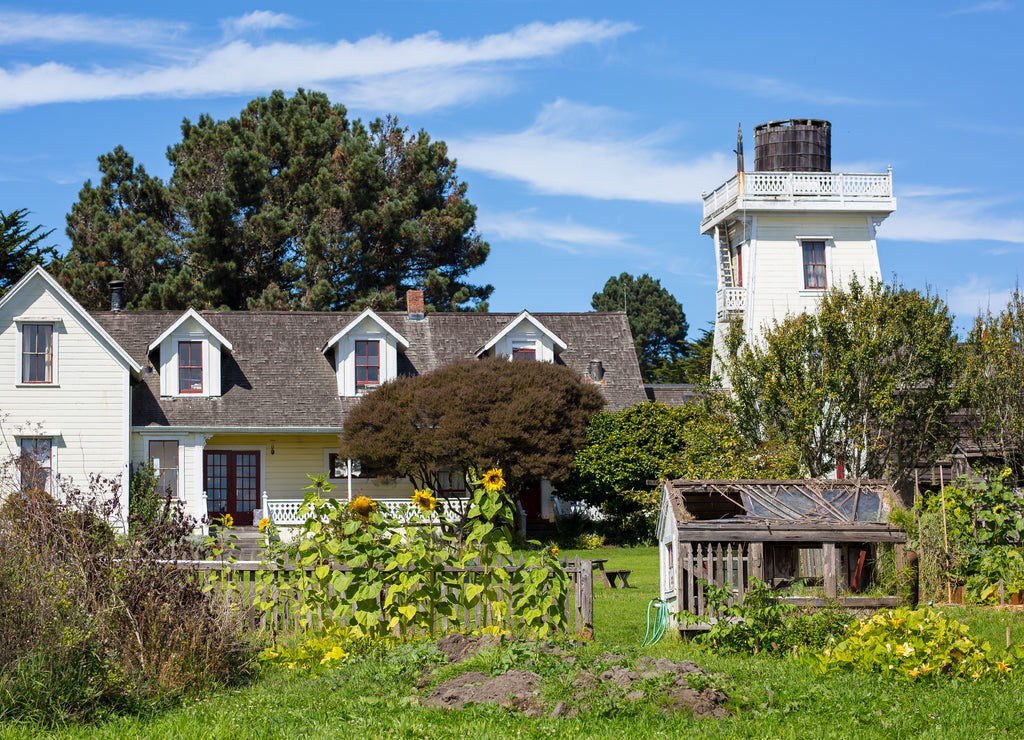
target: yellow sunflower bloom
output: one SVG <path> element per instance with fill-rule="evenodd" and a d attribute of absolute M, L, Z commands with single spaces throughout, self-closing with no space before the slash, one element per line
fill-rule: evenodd
<path fill-rule="evenodd" d="M 550 555 L 553 557 L 558 557 L 560 551 L 558 546 L 557 545 L 553 545 L 549 550 Z"/>
<path fill-rule="evenodd" d="M 502 470 L 498 468 L 492 468 L 485 473 L 482 480 L 484 488 L 488 491 L 501 491 L 505 486 Z"/>
<path fill-rule="evenodd" d="M 356 514 L 365 519 L 376 510 L 376 505 L 374 501 L 368 497 L 364 496 L 360 496 L 349 504 L 350 509 Z"/>
<path fill-rule="evenodd" d="M 229 514 L 224 514 L 222 521 L 223 526 L 229 528 L 233 526 L 233 517 Z"/>
<path fill-rule="evenodd" d="M 269 527 L 271 523 L 269 517 L 262 517 L 258 524 L 259 531 L 264 532 Z"/>
<path fill-rule="evenodd" d="M 412 502 L 416 505 L 423 511 L 433 511 L 437 502 L 436 498 L 430 490 L 414 490 L 412 497 Z"/>

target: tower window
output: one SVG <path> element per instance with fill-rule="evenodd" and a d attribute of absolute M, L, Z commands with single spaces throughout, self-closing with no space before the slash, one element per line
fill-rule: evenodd
<path fill-rule="evenodd" d="M 808 240 L 801 242 L 803 257 L 804 289 L 827 289 L 825 252 L 825 240 Z"/>

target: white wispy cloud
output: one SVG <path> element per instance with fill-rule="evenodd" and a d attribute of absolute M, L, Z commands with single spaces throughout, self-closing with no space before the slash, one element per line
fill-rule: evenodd
<path fill-rule="evenodd" d="M 35 43 L 40 42 L 61 44 L 82 43 L 101 45 L 137 47 L 166 42 L 186 29 L 185 24 L 154 20 L 99 16 L 84 14 L 50 14 L 0 10 L 0 45 L 12 45 L 30 42 Z"/>
<path fill-rule="evenodd" d="M 780 101 L 812 103 L 816 105 L 833 105 L 872 106 L 885 104 L 879 100 L 836 93 L 835 91 L 811 87 L 788 80 L 749 73 L 719 70 L 701 70 L 699 76 L 701 80 L 716 87 L 720 87 L 750 94 L 757 97 Z"/>
<path fill-rule="evenodd" d="M 276 43 L 256 44 L 235 40 L 191 54 L 187 60 L 122 67 L 77 67 L 53 61 L 35 65 L 22 65 L 0 69 L 0 110 L 57 102 L 89 101 L 142 97 L 183 97 L 264 91 L 268 88 L 357 83 L 368 89 L 372 81 L 387 89 L 390 76 L 425 70 L 444 73 L 453 78 L 468 75 L 472 84 L 465 85 L 455 78 L 453 87 L 480 94 L 479 76 L 494 72 L 501 63 L 529 61 L 556 55 L 575 45 L 598 43 L 632 31 L 632 24 L 604 21 L 570 20 L 552 24 L 534 23 L 477 39 L 449 41 L 435 31 L 397 40 L 380 34 L 355 41 L 342 40 L 332 43 Z"/>
<path fill-rule="evenodd" d="M 903 195 L 900 200 L 898 210 L 879 227 L 879 233 L 883 238 L 920 242 L 979 241 L 988 240 L 1016 245 L 1024 245 L 1024 218 L 1002 215 L 997 203 L 990 198 L 911 197 Z"/>
<path fill-rule="evenodd" d="M 560 221 L 539 218 L 531 212 L 492 212 L 482 210 L 477 219 L 477 226 L 484 238 L 534 243 L 538 243 L 573 254 L 594 255 L 628 251 L 632 253 L 645 252 L 642 248 L 631 245 L 627 234 L 577 223 L 570 218 Z"/>
<path fill-rule="evenodd" d="M 280 28 L 296 28 L 299 24 L 298 19 L 291 15 L 262 10 L 256 10 L 239 17 L 226 19 L 220 23 L 228 33 L 239 35 L 248 33 Z"/>
<path fill-rule="evenodd" d="M 951 288 L 947 293 L 946 300 L 951 309 L 960 320 L 961 324 L 965 326 L 969 324 L 971 319 L 981 312 L 991 311 L 996 314 L 1006 306 L 1014 290 L 1014 285 L 1003 285 L 997 286 L 991 278 L 968 274 L 965 281 Z"/>
<path fill-rule="evenodd" d="M 959 15 L 1006 11 L 1011 10 L 1013 6 L 1005 0 L 987 0 L 987 1 L 949 11 L 946 15 L 950 17 Z"/>
<path fill-rule="evenodd" d="M 536 191 L 547 194 L 570 195 L 609 200 L 624 200 L 666 203 L 697 203 L 708 183 L 719 183 L 728 177 L 733 166 L 731 159 L 723 154 L 713 154 L 682 161 L 668 145 L 664 132 L 640 135 L 622 131 L 623 114 L 610 109 L 579 104 L 561 99 L 545 106 L 532 125 L 518 133 L 481 135 L 449 142 L 449 147 L 463 168 L 483 172 L 496 177 L 524 182 Z"/>

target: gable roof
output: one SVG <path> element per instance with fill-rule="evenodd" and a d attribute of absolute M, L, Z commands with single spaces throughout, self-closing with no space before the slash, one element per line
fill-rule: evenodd
<path fill-rule="evenodd" d="M 234 348 L 231 343 L 191 307 L 173 323 L 158 337 L 150 343 L 148 350 L 152 351 L 158 348 L 162 342 L 178 328 L 190 319 L 196 322 L 222 346 L 230 351 Z"/>
<path fill-rule="evenodd" d="M 404 349 L 409 348 L 409 342 L 391 326 L 385 322 L 373 311 L 369 307 L 357 316 L 344 328 L 328 340 L 322 350 L 323 353 L 327 353 L 330 348 L 336 344 L 347 334 L 356 327 L 360 325 L 364 319 L 368 318 L 378 325 L 395 340 L 396 344 Z"/>
<path fill-rule="evenodd" d="M 121 361 L 136 375 L 141 373 L 145 362 L 139 362 L 116 341 L 90 313 L 84 310 L 81 306 L 46 270 L 37 265 L 27 272 L 0 300 L 0 311 L 32 282 L 41 280 L 64 306 L 65 310 L 73 314 L 93 335 L 101 346 L 110 354 Z"/>
<path fill-rule="evenodd" d="M 361 315 L 354 312 L 296 312 L 202 311 L 197 313 L 221 334 L 233 340 L 234 350 L 222 360 L 222 396 L 215 398 L 160 398 L 159 377 L 149 368 L 133 388 L 133 426 L 208 429 L 276 428 L 340 430 L 347 412 L 357 404 L 360 398 L 338 397 L 335 361 L 321 350 Z M 564 340 L 566 348 L 556 360 L 587 378 L 588 364 L 599 360 L 604 368 L 603 379 L 594 382 L 605 397 L 607 410 L 620 410 L 646 400 L 627 318 L 624 312 L 536 314 L 535 318 Z M 420 375 L 460 359 L 474 358 L 477 350 L 518 316 L 506 313 L 427 313 L 423 319 L 410 319 L 406 312 L 382 312 L 374 315 L 395 334 L 405 338 L 409 347 L 398 355 L 398 375 Z M 173 311 L 125 311 L 119 313 L 97 312 L 91 315 L 141 364 L 147 367 L 149 338 L 160 336 L 181 314 Z"/>
<path fill-rule="evenodd" d="M 528 322 L 550 340 L 555 348 L 555 355 L 566 349 L 566 344 L 559 337 L 549 330 L 546 326 L 527 311 L 523 310 L 478 350 L 475 354 L 480 357 L 487 352 L 506 336 L 512 332 L 523 323 Z"/>

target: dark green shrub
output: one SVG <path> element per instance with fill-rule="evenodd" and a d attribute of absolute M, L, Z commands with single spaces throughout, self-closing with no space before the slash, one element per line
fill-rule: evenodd
<path fill-rule="evenodd" d="M 180 516 L 159 517 L 156 524 L 138 527 L 129 541 L 118 538 L 108 522 L 116 521 L 118 481 L 95 478 L 86 493 L 63 486 L 57 499 L 38 492 L 12 492 L 0 510 L 0 722 L 18 720 L 49 726 L 96 719 L 110 713 L 140 713 L 148 706 L 241 677 L 251 651 L 239 638 L 238 619 L 205 596 L 197 574 L 158 560 L 151 555 L 191 531 L 192 525 Z"/>

